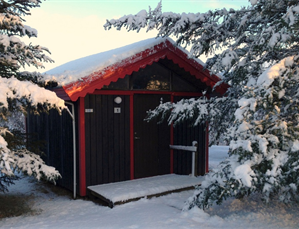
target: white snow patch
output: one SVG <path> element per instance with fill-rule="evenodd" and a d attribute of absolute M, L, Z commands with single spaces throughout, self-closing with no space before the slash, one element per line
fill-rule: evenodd
<path fill-rule="evenodd" d="M 288 7 L 288 10 L 285 16 L 284 17 L 286 22 L 289 23 L 290 26 L 292 26 L 299 20 L 297 19 L 299 18 L 295 17 L 299 15 L 295 15 L 293 14 L 298 14 L 299 12 L 299 5 L 295 6 L 291 6 L 289 9 Z"/>
<path fill-rule="evenodd" d="M 227 50 L 225 53 L 225 55 L 222 59 L 221 61 L 222 65 L 226 68 L 230 68 L 232 64 L 232 61 L 237 58 L 238 58 L 238 55 L 236 54 L 237 53 L 231 50 Z"/>
<path fill-rule="evenodd" d="M 293 57 L 289 57 L 282 60 L 278 63 L 269 68 L 262 73 L 259 77 L 257 81 L 257 85 L 263 86 L 263 87 L 267 88 L 271 85 L 275 78 L 279 77 L 281 73 L 282 72 L 287 68 L 285 67 L 291 66 L 293 63 Z"/>
<path fill-rule="evenodd" d="M 218 166 L 219 162 L 220 162 L 228 157 L 229 146 L 218 146 L 214 145 L 210 147 L 209 148 L 209 170 L 213 170 L 214 169 Z"/>
<path fill-rule="evenodd" d="M 269 43 L 268 44 L 272 49 L 278 42 L 280 37 L 280 33 L 274 33 L 270 39 Z"/>
<path fill-rule="evenodd" d="M 236 119 L 239 120 L 243 120 L 243 114 L 249 109 L 255 112 L 256 104 L 257 106 L 256 99 L 252 98 L 246 99 L 248 98 L 241 98 L 238 102 L 238 104 L 240 108 L 237 109 L 234 114 Z"/>
<path fill-rule="evenodd" d="M 244 132 L 250 129 L 251 127 L 252 126 L 248 123 L 244 121 L 239 125 L 238 130 L 237 132 L 240 133 Z"/>
<path fill-rule="evenodd" d="M 241 107 L 244 107 L 249 106 L 250 108 L 250 110 L 255 111 L 256 103 L 256 99 L 252 98 L 246 99 L 247 98 L 242 98 L 238 101 L 238 105 Z"/>
<path fill-rule="evenodd" d="M 250 0 L 251 5 L 253 6 L 257 4 L 258 0 Z"/>
<path fill-rule="evenodd" d="M 230 148 L 232 151 L 240 147 L 241 148 L 242 148 L 247 151 L 252 152 L 251 141 L 247 140 L 240 140 L 240 139 L 236 141 L 231 141 L 230 144 Z"/>
<path fill-rule="evenodd" d="M 2 148 L 2 150 L 6 151 L 7 149 L 7 143 L 4 138 L 0 135 L 0 148 Z"/>
<path fill-rule="evenodd" d="M 299 141 L 297 140 L 296 139 L 293 143 L 293 145 L 291 151 L 294 152 L 299 151 Z"/>
<path fill-rule="evenodd" d="M 257 136 L 257 140 L 259 141 L 259 150 L 264 153 L 265 156 L 267 152 L 267 147 L 269 143 L 266 138 L 260 137 L 262 136 Z"/>
<path fill-rule="evenodd" d="M 280 91 L 279 90 L 278 96 L 280 100 L 285 94 L 285 90 L 283 89 Z"/>
<path fill-rule="evenodd" d="M 250 176 L 254 174 L 254 173 L 251 168 L 249 164 L 244 164 L 237 166 L 234 171 L 235 176 L 236 178 L 241 180 L 244 185 L 248 187 L 251 187 L 251 183 L 252 177 Z"/>
<path fill-rule="evenodd" d="M 25 98 L 30 101 L 31 105 L 35 106 L 40 103 L 50 103 L 52 107 L 54 105 L 60 108 L 66 108 L 63 100 L 57 97 L 55 93 L 39 86 L 29 81 L 20 81 L 14 77 L 8 78 L 10 79 L 0 77 L 0 108 L 8 106 L 7 98 L 16 99 L 20 99 Z"/>

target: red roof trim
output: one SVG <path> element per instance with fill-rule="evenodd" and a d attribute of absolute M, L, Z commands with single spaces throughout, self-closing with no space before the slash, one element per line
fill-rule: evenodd
<path fill-rule="evenodd" d="M 58 97 L 66 101 L 67 101 L 71 100 L 67 93 L 65 92 L 64 88 L 60 87 L 58 88 L 54 88 L 50 90 L 53 90 L 55 92 Z"/>
<path fill-rule="evenodd" d="M 101 89 L 104 85 L 108 85 L 112 82 L 116 82 L 119 78 L 123 78 L 127 75 L 131 75 L 133 72 L 152 64 L 153 62 L 157 62 L 159 59 L 163 59 L 166 57 L 171 60 L 203 82 L 208 86 L 213 87 L 220 79 L 215 75 L 210 75 L 207 70 L 203 71 L 203 66 L 199 64 L 196 60 L 188 58 L 187 54 L 177 47 L 174 46 L 170 41 L 166 40 L 165 42 L 156 45 L 152 48 L 148 49 L 126 59 L 116 64 L 107 67 L 102 70 L 95 72 L 79 81 L 69 84 L 63 87 L 66 93 L 72 101 L 76 101 L 80 97 L 84 97 L 88 93 L 93 93 L 97 89 Z M 227 87 L 217 87 L 216 91 L 223 93 L 226 91 Z"/>

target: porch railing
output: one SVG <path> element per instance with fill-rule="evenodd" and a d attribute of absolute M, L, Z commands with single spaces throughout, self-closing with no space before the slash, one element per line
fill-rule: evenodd
<path fill-rule="evenodd" d="M 170 145 L 170 149 L 178 150 L 189 151 L 187 152 L 192 152 L 192 177 L 195 177 L 196 171 L 195 173 L 196 169 L 196 162 L 197 152 L 197 148 L 198 144 L 197 141 L 193 141 L 192 144 L 192 146 L 173 145 Z"/>

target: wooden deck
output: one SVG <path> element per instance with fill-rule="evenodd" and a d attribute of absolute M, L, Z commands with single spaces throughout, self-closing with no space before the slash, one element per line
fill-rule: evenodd
<path fill-rule="evenodd" d="M 114 183 L 91 186 L 87 188 L 91 195 L 97 198 L 102 201 L 107 205 L 112 208 L 116 205 L 138 200 L 145 197 L 148 198 L 169 194 L 174 192 L 178 192 L 192 189 L 196 186 L 200 185 L 204 177 L 194 177 L 182 175 L 168 174 L 170 175 L 165 175 L 146 178 L 132 180 Z"/>

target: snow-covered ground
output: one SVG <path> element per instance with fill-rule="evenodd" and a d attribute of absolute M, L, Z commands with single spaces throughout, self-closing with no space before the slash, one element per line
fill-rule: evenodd
<path fill-rule="evenodd" d="M 211 170 L 217 167 L 218 164 L 228 156 L 228 147 L 226 146 L 213 146 L 209 148 L 209 170 Z"/>
<path fill-rule="evenodd" d="M 274 200 L 268 205 L 261 202 L 258 196 L 254 196 L 240 200 L 231 199 L 224 202 L 223 205 L 213 207 L 205 211 L 195 208 L 187 212 L 181 212 L 185 200 L 192 195 L 193 191 L 187 191 L 150 199 L 145 198 L 138 201 L 117 206 L 112 209 L 97 204 L 90 201 L 81 199 L 73 200 L 67 195 L 63 195 L 59 192 L 53 192 L 49 186 L 37 183 L 31 178 L 23 178 L 14 185 L 10 187 L 10 193 L 6 195 L 19 195 L 27 198 L 28 202 L 31 206 L 32 210 L 27 214 L 16 217 L 4 218 L 0 219 L 0 228 L 99 228 L 167 228 L 209 228 L 213 229 L 220 228 L 238 229 L 243 228 L 299 228 L 299 205 L 285 205 Z M 218 162 L 227 155 L 227 147 L 212 147 L 210 155 L 211 167 L 215 167 Z"/>

